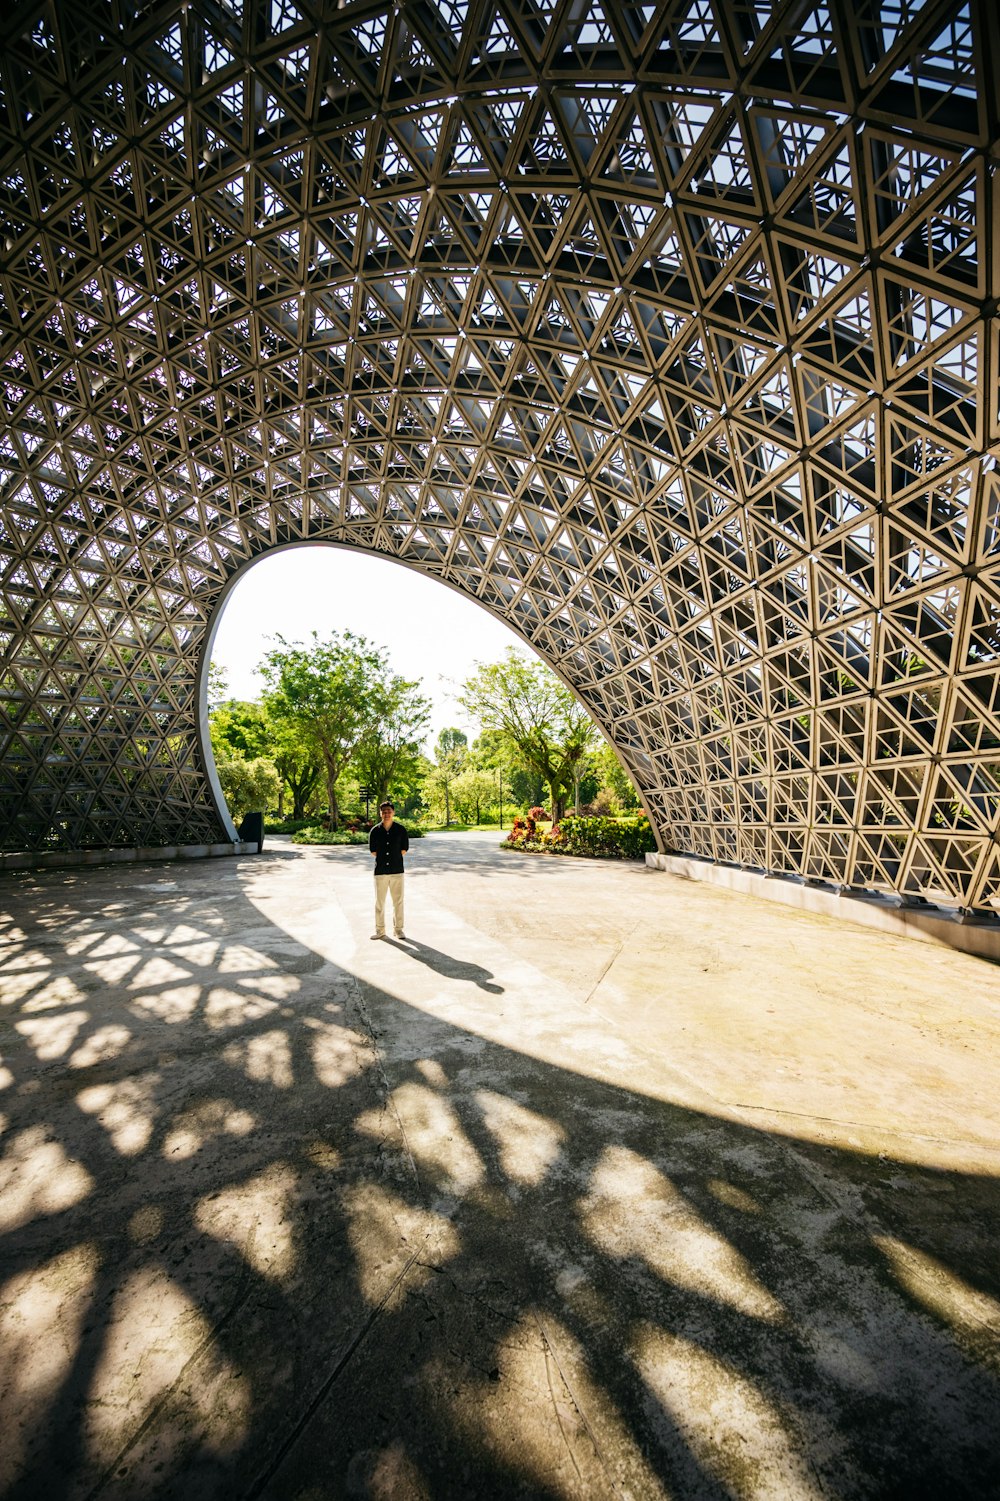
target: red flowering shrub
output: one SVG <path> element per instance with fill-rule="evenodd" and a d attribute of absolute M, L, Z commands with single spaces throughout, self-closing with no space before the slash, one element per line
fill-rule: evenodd
<path fill-rule="evenodd" d="M 546 809 L 540 805 L 536 805 L 529 810 L 528 815 L 528 820 L 536 822 L 546 819 L 548 815 Z"/>
<path fill-rule="evenodd" d="M 538 830 L 533 814 L 515 818 L 511 832 L 501 847 L 544 853 L 623 859 L 641 859 L 645 853 L 656 848 L 652 830 L 645 814 L 622 818 L 578 817 L 568 814 L 546 834 Z"/>

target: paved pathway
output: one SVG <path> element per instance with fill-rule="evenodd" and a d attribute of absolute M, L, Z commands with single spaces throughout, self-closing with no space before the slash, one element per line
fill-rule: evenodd
<path fill-rule="evenodd" d="M 998 970 L 973 959 L 687 884 L 637 866 L 501 855 L 493 835 L 437 836 L 413 845 L 405 943 L 369 943 L 371 880 L 364 850 L 302 850 L 273 842 L 261 858 L 7 878 L 0 894 L 0 1408 L 0 1493 L 16 1497 L 539 1498 L 989 1497 L 1000 1493 L 997 1416 L 1000 1406 L 1000 1115 L 992 1068 L 1000 1032 Z"/>

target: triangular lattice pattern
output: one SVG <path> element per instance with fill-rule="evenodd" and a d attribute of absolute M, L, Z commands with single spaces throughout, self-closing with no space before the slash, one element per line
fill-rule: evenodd
<path fill-rule="evenodd" d="M 198 742 L 197 672 L 213 610 L 232 572 L 270 547 L 315 538 L 388 554 L 466 591 L 519 630 L 576 688 L 631 769 L 665 844 L 709 857 L 861 887 L 942 893 L 957 905 L 982 905 L 1000 889 L 1000 420 L 998 416 L 998 29 L 994 7 L 946 0 L 634 3 L 630 0 L 414 0 L 334 6 L 322 0 L 50 0 L 12 5 L 0 25 L 0 505 L 0 736 L 3 742 L 3 843 L 8 849 L 166 844 L 222 837 Z"/>

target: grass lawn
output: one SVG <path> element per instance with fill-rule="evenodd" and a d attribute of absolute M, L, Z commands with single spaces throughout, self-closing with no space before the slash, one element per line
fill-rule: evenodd
<path fill-rule="evenodd" d="M 479 830 L 501 830 L 498 822 L 485 820 L 478 824 L 472 823 L 464 823 L 453 821 L 447 825 L 443 823 L 420 825 L 426 832 L 467 832 Z M 511 819 L 505 819 L 503 828 L 505 832 L 510 830 Z"/>

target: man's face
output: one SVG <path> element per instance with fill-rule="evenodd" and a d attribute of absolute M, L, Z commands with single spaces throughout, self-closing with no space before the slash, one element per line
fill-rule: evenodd
<path fill-rule="evenodd" d="M 386 808 L 381 811 L 381 817 L 383 825 L 387 830 L 392 825 L 394 818 L 394 811 L 390 808 Z"/>

